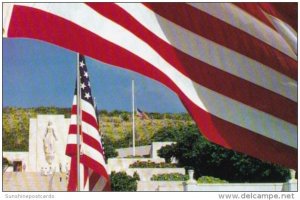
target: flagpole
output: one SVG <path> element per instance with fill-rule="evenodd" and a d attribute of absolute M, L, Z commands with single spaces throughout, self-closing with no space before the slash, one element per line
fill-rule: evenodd
<path fill-rule="evenodd" d="M 77 191 L 80 191 L 80 130 L 81 118 L 80 114 L 81 104 L 81 94 L 80 79 L 80 75 L 79 58 L 79 53 L 77 53 L 77 88 Z"/>
<path fill-rule="evenodd" d="M 132 80 L 132 128 L 133 140 L 132 138 L 133 142 L 133 156 L 135 156 L 135 115 L 134 117 L 135 113 L 135 111 L 134 107 L 135 109 L 134 102 L 134 80 Z"/>

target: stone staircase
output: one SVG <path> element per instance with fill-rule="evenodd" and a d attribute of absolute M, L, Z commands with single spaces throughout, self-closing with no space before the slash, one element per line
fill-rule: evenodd
<path fill-rule="evenodd" d="M 3 191 L 66 191 L 67 182 L 65 174 L 54 174 L 54 176 L 43 176 L 39 173 L 31 172 L 5 172 L 3 175 Z M 60 178 L 61 176 L 61 180 L 60 182 Z M 52 184 L 49 183 L 52 182 Z"/>

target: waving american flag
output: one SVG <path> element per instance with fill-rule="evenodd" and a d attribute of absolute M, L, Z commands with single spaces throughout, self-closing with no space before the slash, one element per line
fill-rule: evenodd
<path fill-rule="evenodd" d="M 297 38 L 297 3 L 72 3 L 36 3 L 4 4 L 4 35 L 8 37 L 22 37 L 33 38 L 52 43 L 75 51 L 107 63 L 135 71 L 162 83 L 175 92 L 197 124 L 201 132 L 211 141 L 231 149 L 242 152 L 260 159 L 293 168 L 297 168 Z"/>

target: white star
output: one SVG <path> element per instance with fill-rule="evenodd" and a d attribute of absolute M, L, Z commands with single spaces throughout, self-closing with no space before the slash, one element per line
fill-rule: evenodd
<path fill-rule="evenodd" d="M 81 88 L 84 90 L 86 86 L 84 83 L 82 85 L 81 83 Z"/>
<path fill-rule="evenodd" d="M 87 93 L 89 92 L 85 93 L 85 98 L 89 99 L 91 97 L 89 93 Z"/>
<path fill-rule="evenodd" d="M 80 62 L 80 67 L 83 67 L 85 65 L 83 61 Z"/>
<path fill-rule="evenodd" d="M 86 72 L 84 72 L 84 75 L 87 79 L 88 77 L 88 73 Z"/>

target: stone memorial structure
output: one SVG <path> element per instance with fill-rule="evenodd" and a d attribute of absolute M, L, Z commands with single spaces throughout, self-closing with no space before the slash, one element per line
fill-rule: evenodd
<path fill-rule="evenodd" d="M 70 162 L 70 158 L 65 155 L 66 146 L 67 142 L 68 131 L 70 120 L 64 117 L 64 115 L 37 115 L 37 118 L 30 118 L 29 135 L 29 152 L 3 152 L 3 157 L 5 157 L 11 162 L 23 162 L 19 164 L 26 167 L 26 172 L 38 172 L 44 175 L 52 174 L 54 172 L 66 172 L 69 168 Z M 15 171 L 13 168 L 11 171 Z"/>
<path fill-rule="evenodd" d="M 70 158 L 67 156 L 65 154 L 70 119 L 64 118 L 64 115 L 38 115 L 36 119 L 30 119 L 29 136 L 29 160 L 28 171 L 41 172 L 45 171 L 45 173 L 53 171 L 59 172 L 60 168 L 63 172 L 67 167 L 60 167 L 63 166 L 68 166 L 70 162 Z"/>

